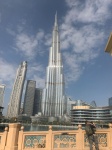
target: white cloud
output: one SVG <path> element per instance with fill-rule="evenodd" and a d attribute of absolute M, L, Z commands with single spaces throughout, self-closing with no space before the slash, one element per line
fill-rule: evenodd
<path fill-rule="evenodd" d="M 44 33 L 41 29 L 37 34 L 36 36 L 29 36 L 29 35 L 25 33 L 21 33 L 16 35 L 16 46 L 19 52 L 23 52 L 21 53 L 30 59 L 32 59 L 36 54 L 39 50 L 38 51 L 38 47 L 41 43 L 44 36 Z"/>
<path fill-rule="evenodd" d="M 111 11 L 109 8 L 111 4 L 112 6 L 111 0 L 93 0 L 95 1 L 88 0 L 84 0 L 83 2 L 80 0 L 66 0 L 66 2 L 68 6 L 68 10 L 64 18 L 63 17 L 63 22 L 61 26 L 60 25 L 61 33 L 61 47 L 64 51 L 65 66 L 66 66 L 65 70 L 66 74 L 66 78 L 67 82 L 75 81 L 79 78 L 83 71 L 85 67 L 84 67 L 87 62 L 89 62 L 97 57 L 98 57 L 100 48 L 101 44 L 102 45 L 105 38 L 105 31 L 104 27 L 106 23 L 106 22 L 111 16 Z"/>
<path fill-rule="evenodd" d="M 65 52 L 64 54 L 65 64 L 66 68 L 65 69 L 66 76 L 65 74 L 66 83 L 68 83 L 72 81 L 77 81 L 81 74 L 82 74 L 83 68 L 81 68 L 81 64 L 80 63 L 77 59 L 76 55 L 68 53 L 69 52 Z"/>
<path fill-rule="evenodd" d="M 38 88 L 44 88 L 45 86 L 45 76 L 44 78 L 40 77 L 42 76 L 34 75 L 34 79 L 36 82 L 37 89 Z"/>
<path fill-rule="evenodd" d="M 102 40 L 103 42 L 104 33 L 98 29 L 91 25 L 84 26 L 79 29 L 75 29 L 75 27 L 68 25 L 69 26 L 64 25 L 63 24 L 61 28 L 62 30 L 61 37 L 62 43 L 61 47 L 63 48 L 61 49 L 66 49 L 70 47 L 71 47 L 74 52 L 78 53 L 82 53 L 82 52 L 86 53 L 92 51 L 92 49 L 98 45 L 99 43 L 99 39 L 101 43 Z"/>
<path fill-rule="evenodd" d="M 31 37 L 24 33 L 20 33 L 22 34 L 18 34 L 16 37 L 16 45 L 18 49 L 19 52 L 21 52 L 28 57 L 32 57 L 31 58 L 35 55 L 35 48 L 37 47 L 38 43 L 37 39 L 36 39 L 33 37 Z"/>
<path fill-rule="evenodd" d="M 30 75 L 32 72 L 38 72 L 36 73 L 44 72 L 44 67 L 41 65 L 37 63 L 32 63 L 34 64 L 30 64 L 32 65 L 28 67 L 30 67 L 29 71 Z"/>
<path fill-rule="evenodd" d="M 99 48 L 102 43 L 104 39 L 105 33 L 103 26 L 107 20 L 111 17 L 111 12 L 109 8 L 111 4 L 111 0 L 92 0 L 94 1 L 88 0 L 76 0 L 66 0 L 66 3 L 68 7 L 68 11 L 63 19 L 63 23 L 60 27 L 61 31 L 60 35 L 61 37 L 61 49 L 63 49 L 64 56 L 66 61 L 64 62 L 66 63 L 64 67 L 66 67 L 65 70 L 67 78 L 66 78 L 68 82 L 75 81 L 79 78 L 82 73 L 84 69 L 85 62 L 89 62 L 94 59 L 99 55 Z M 42 45 L 47 46 L 51 46 L 51 34 L 44 33 L 44 31 L 40 29 L 36 35 L 30 35 L 24 32 L 24 28 L 20 26 L 18 26 L 18 31 L 19 33 L 14 35 L 14 33 L 10 32 L 11 35 L 12 33 L 15 37 L 15 48 L 23 55 L 28 59 L 32 59 L 39 53 L 42 48 Z M 31 75 L 31 71 L 34 79 L 36 79 L 39 84 L 39 85 L 43 85 L 45 77 L 42 77 L 42 73 L 45 68 L 44 68 L 40 65 L 36 64 L 29 69 L 32 70 L 28 73 Z M 33 74 L 38 74 L 34 76 Z M 25 22 L 22 23 L 25 24 Z"/>
<path fill-rule="evenodd" d="M 8 33 L 12 36 L 13 36 L 14 40 L 14 44 L 13 49 L 15 50 L 25 57 L 28 57 L 26 58 L 30 60 L 33 59 L 37 54 L 37 53 L 41 54 L 43 53 L 42 48 L 42 44 L 44 37 L 45 39 L 44 32 L 44 31 L 40 29 L 37 33 L 36 35 L 29 34 L 24 31 L 24 27 L 23 26 L 19 26 L 18 24 L 17 29 L 17 31 L 15 31 L 9 28 L 6 29 Z"/>
<path fill-rule="evenodd" d="M 33 64 L 30 65 L 32 66 L 29 66 L 27 74 L 29 79 L 35 80 L 37 85 L 37 88 L 41 87 L 42 89 L 44 87 L 45 83 L 45 68 L 41 65 L 37 63 L 33 63 Z"/>
<path fill-rule="evenodd" d="M 6 82 L 10 82 L 9 83 L 11 86 L 11 81 L 13 81 L 16 74 L 16 70 L 17 68 L 11 64 L 0 58 L 0 83 L 4 83 L 3 84 Z"/>
<path fill-rule="evenodd" d="M 92 1 L 90 0 L 86 0 L 82 2 L 81 0 L 66 0 L 67 4 L 70 8 L 66 17 L 66 21 L 67 23 L 71 23 L 75 21 L 78 21 L 86 23 L 91 22 L 97 23 L 98 24 L 102 23 L 107 20 L 107 19 L 111 17 L 111 11 L 110 13 L 111 9 L 110 6 L 112 6 L 112 1 L 110 0 L 96 0 Z"/>
<path fill-rule="evenodd" d="M 46 34 L 45 37 L 45 43 L 43 43 L 47 46 L 51 46 L 52 40 L 52 36 L 49 32 L 49 34 Z"/>

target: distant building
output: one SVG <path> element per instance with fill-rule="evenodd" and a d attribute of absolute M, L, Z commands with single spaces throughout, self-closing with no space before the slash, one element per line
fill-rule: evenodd
<path fill-rule="evenodd" d="M 34 101 L 35 95 L 36 81 L 30 80 L 27 81 L 27 82 L 25 94 L 24 100 L 23 113 L 24 114 L 29 115 L 27 116 L 32 116 L 33 114 Z"/>
<path fill-rule="evenodd" d="M 62 58 L 60 50 L 60 41 L 58 28 L 57 17 L 57 13 L 55 16 L 55 20 L 54 27 L 52 35 L 52 44 L 50 49 L 49 58 L 49 62 L 46 71 L 46 83 L 45 87 L 43 91 L 42 106 L 42 112 L 43 116 L 51 117 L 64 116 L 62 115 L 66 114 L 67 108 L 67 99 L 65 95 L 65 85 L 64 78 L 63 67 Z"/>
<path fill-rule="evenodd" d="M 1 122 L 3 118 L 3 113 L 2 115 L 3 109 L 4 108 L 0 106 L 0 122 Z"/>
<path fill-rule="evenodd" d="M 0 105 L 2 108 L 3 105 L 4 97 L 5 85 L 1 84 L 0 87 Z"/>
<path fill-rule="evenodd" d="M 30 116 L 24 115 L 18 115 L 17 120 L 18 122 L 23 123 L 31 123 L 31 120 Z"/>
<path fill-rule="evenodd" d="M 18 116 L 20 112 L 20 108 L 22 96 L 23 89 L 26 75 L 27 67 L 27 62 L 25 61 L 20 64 L 18 69 L 17 70 L 16 76 L 12 91 L 9 104 L 8 106 L 7 117 L 9 118 L 16 117 Z"/>
<path fill-rule="evenodd" d="M 112 97 L 108 99 L 108 102 L 109 106 L 112 106 Z"/>
<path fill-rule="evenodd" d="M 69 97 L 67 100 L 67 114 L 69 117 L 71 112 L 72 106 L 72 105 L 76 103 L 76 101 L 75 100 L 71 100 Z"/>
<path fill-rule="evenodd" d="M 99 123 L 103 124 L 104 123 L 108 123 L 112 122 L 111 111 L 112 108 L 110 107 L 95 107 L 81 100 L 77 100 L 75 105 L 72 105 L 71 114 L 71 121 L 72 125 L 76 125 L 80 124 L 84 125 L 85 124 L 85 120 L 86 120 Z"/>
<path fill-rule="evenodd" d="M 109 37 L 108 40 L 108 41 L 105 48 L 105 52 L 111 53 L 109 54 L 112 55 L 112 32 L 111 32 Z"/>
<path fill-rule="evenodd" d="M 23 107 L 24 103 L 22 101 L 20 108 L 20 114 L 23 114 Z"/>
<path fill-rule="evenodd" d="M 34 103 L 33 114 L 34 115 L 39 113 L 40 111 L 41 113 L 41 109 L 42 95 L 43 89 L 39 88 L 36 88 L 35 91 Z"/>

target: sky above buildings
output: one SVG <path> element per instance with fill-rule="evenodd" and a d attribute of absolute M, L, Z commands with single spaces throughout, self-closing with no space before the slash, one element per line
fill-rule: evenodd
<path fill-rule="evenodd" d="M 45 0 L 0 0 L 0 84 L 5 84 L 6 86 L 4 101 L 5 111 L 9 102 L 10 96 L 16 73 L 18 67 L 22 61 L 28 61 L 28 67 L 26 80 L 36 80 L 37 86 L 39 88 L 44 88 L 45 84 L 46 68 L 48 64 L 49 48 L 50 50 L 52 33 L 54 22 L 54 17 L 57 10 L 61 45 L 61 49 L 63 60 L 64 72 L 66 88 L 65 89 L 67 96 L 74 100 L 80 99 L 85 101 L 89 103 L 94 100 L 95 100 L 98 106 L 108 105 L 108 98 L 112 96 L 112 58 L 109 54 L 104 52 L 107 41 L 111 31 L 112 31 L 112 1 L 110 0 Z M 24 95 L 22 100 L 23 102 Z"/>

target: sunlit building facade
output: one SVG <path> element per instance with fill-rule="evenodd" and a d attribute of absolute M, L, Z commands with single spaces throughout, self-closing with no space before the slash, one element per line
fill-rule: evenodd
<path fill-rule="evenodd" d="M 8 107 L 7 116 L 8 118 L 17 117 L 19 115 L 20 111 L 21 102 L 23 89 L 24 85 L 24 83 L 26 75 L 27 67 L 27 62 L 25 61 L 20 64 L 18 69 L 17 70 L 16 76 L 12 91 L 9 104 Z"/>
<path fill-rule="evenodd" d="M 49 57 L 49 61 L 48 65 L 46 69 L 46 80 L 45 87 L 43 91 L 42 106 L 42 114 L 45 116 L 51 116 L 55 117 L 58 116 L 62 116 L 66 113 L 67 101 L 65 94 L 65 89 L 64 91 L 65 86 L 63 70 L 62 58 L 60 50 L 60 42 L 58 28 L 57 17 L 57 13 L 55 16 L 55 20 L 54 27 L 52 35 L 52 45 L 50 49 Z"/>

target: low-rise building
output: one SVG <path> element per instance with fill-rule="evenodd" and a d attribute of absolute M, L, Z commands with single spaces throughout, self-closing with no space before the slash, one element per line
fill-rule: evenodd
<path fill-rule="evenodd" d="M 111 113 L 112 107 L 106 106 L 108 107 L 97 107 L 96 105 L 96 107 L 89 104 L 81 100 L 77 100 L 75 105 L 72 105 L 71 114 L 71 124 L 74 125 L 82 124 L 84 126 L 86 120 L 93 122 L 95 122 L 99 124 L 104 124 L 112 122 L 112 117 Z"/>

